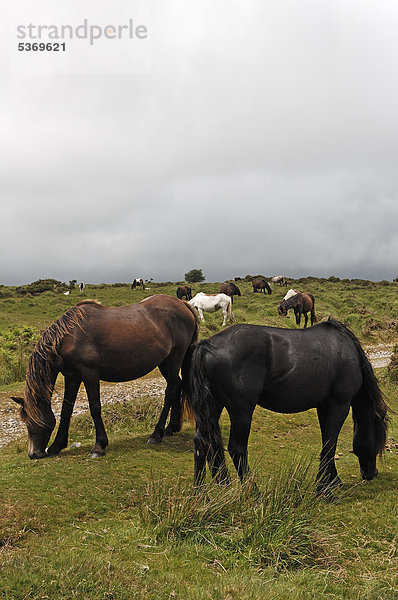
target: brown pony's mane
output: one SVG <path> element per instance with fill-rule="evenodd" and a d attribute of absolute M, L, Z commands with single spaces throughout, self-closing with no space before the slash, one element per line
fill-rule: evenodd
<path fill-rule="evenodd" d="M 43 404 L 51 404 L 51 395 L 54 387 L 56 375 L 54 368 L 54 362 L 65 336 L 76 326 L 82 329 L 82 324 L 85 319 L 85 312 L 81 306 L 87 304 L 93 303 L 100 304 L 95 301 L 85 300 L 70 309 L 45 330 L 40 339 L 37 343 L 29 360 L 27 371 L 23 407 L 27 417 L 39 425 L 43 425 L 42 408 Z"/>
<path fill-rule="evenodd" d="M 301 293 L 297 293 L 286 300 L 282 300 L 281 305 L 280 305 L 283 310 L 284 307 L 284 309 L 288 310 L 296 307 L 300 300 L 302 300 L 302 295 Z"/>

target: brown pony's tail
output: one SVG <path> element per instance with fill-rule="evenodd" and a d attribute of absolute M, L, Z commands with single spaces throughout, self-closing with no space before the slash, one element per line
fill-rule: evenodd
<path fill-rule="evenodd" d="M 181 369 L 182 383 L 182 390 L 181 401 L 182 405 L 181 416 L 181 427 L 185 417 L 190 423 L 194 428 L 196 423 L 193 407 L 190 401 L 189 386 L 189 382 L 191 362 L 193 353 L 195 347 L 195 343 L 191 343 L 188 348 L 182 363 Z"/>
<path fill-rule="evenodd" d="M 195 421 L 193 409 L 188 402 L 187 385 L 184 386 L 184 380 L 187 381 L 187 374 L 189 371 L 189 367 L 194 344 L 199 340 L 199 318 L 196 310 L 186 301 L 182 301 L 191 312 L 195 319 L 195 329 L 181 366 L 182 383 L 181 404 L 181 419 L 180 426 L 181 428 L 185 417 L 189 420 L 194 427 Z"/>

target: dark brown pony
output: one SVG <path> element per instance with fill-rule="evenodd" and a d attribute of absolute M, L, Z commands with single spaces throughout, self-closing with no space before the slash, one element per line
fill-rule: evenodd
<path fill-rule="evenodd" d="M 177 289 L 176 293 L 177 297 L 181 300 L 182 300 L 184 296 L 187 301 L 188 301 L 192 299 L 192 294 L 191 287 L 187 286 L 179 286 Z"/>
<path fill-rule="evenodd" d="M 267 290 L 268 294 L 271 294 L 272 292 L 271 288 L 267 282 L 263 279 L 256 279 L 252 280 L 253 292 L 259 292 L 263 291 L 265 295 L 265 290 Z"/>
<path fill-rule="evenodd" d="M 59 428 L 53 443 L 48 449 L 47 454 L 57 454 L 67 446 L 69 425 L 76 397 L 81 383 L 85 384 L 91 415 L 95 424 L 96 440 L 90 457 L 104 456 L 108 441 L 101 415 L 100 392 L 100 380 L 114 382 L 130 381 L 141 377 L 158 366 L 167 383 L 164 405 L 159 421 L 148 442 L 159 443 L 165 434 L 171 435 L 181 429 L 181 382 L 179 371 L 188 347 L 198 338 L 198 323 L 193 309 L 184 302 L 166 295 L 156 295 L 145 299 L 134 305 L 118 307 L 106 307 L 94 301 L 85 301 L 71 308 L 46 330 L 36 346 L 29 360 L 24 398 L 12 398 L 21 405 L 21 417 L 27 426 L 29 442 L 28 454 L 30 458 L 41 458 L 46 457 L 46 448 L 55 425 L 55 419 L 51 406 L 51 398 L 57 376 L 60 371 L 65 377 L 65 388 Z M 171 413 L 169 425 L 164 429 L 170 409 Z"/>
<path fill-rule="evenodd" d="M 309 293 L 298 293 L 285 300 L 283 300 L 278 308 L 279 315 L 286 317 L 289 310 L 293 308 L 296 319 L 296 323 L 299 327 L 301 320 L 301 315 L 304 314 L 305 321 L 304 328 L 307 328 L 308 318 L 307 313 L 310 312 L 311 318 L 311 326 L 318 321 L 315 314 L 315 300 L 313 295 Z"/>
<path fill-rule="evenodd" d="M 233 303 L 233 297 L 234 295 L 241 296 L 241 293 L 239 288 L 236 284 L 229 282 L 225 282 L 220 285 L 220 293 L 223 293 L 227 295 L 231 298 L 231 303 Z"/>

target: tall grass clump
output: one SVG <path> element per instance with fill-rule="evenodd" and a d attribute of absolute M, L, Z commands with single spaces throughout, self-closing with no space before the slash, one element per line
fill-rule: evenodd
<path fill-rule="evenodd" d="M 393 349 L 393 352 L 390 359 L 390 363 L 388 365 L 387 369 L 388 375 L 391 381 L 396 383 L 397 381 L 398 383 L 398 344 L 396 344 Z"/>
<path fill-rule="evenodd" d="M 26 375 L 27 363 L 39 336 L 38 331 L 33 327 L 26 326 L 11 328 L 0 334 L 0 385 L 5 385 L 24 380 Z"/>
<path fill-rule="evenodd" d="M 323 501 L 316 498 L 314 491 L 314 474 L 309 461 L 301 461 L 291 465 L 282 465 L 276 473 L 267 478 L 255 476 L 258 488 L 252 474 L 242 487 L 237 480 L 228 486 L 220 486 L 212 482 L 195 489 L 180 476 L 172 487 L 164 480 L 158 481 L 153 478 L 147 483 L 144 496 L 136 501 L 141 522 L 156 540 L 207 545 L 216 551 L 219 560 L 243 561 L 258 568 L 270 566 L 280 570 L 319 564 L 327 559 L 333 538 L 332 530 L 319 522 Z"/>

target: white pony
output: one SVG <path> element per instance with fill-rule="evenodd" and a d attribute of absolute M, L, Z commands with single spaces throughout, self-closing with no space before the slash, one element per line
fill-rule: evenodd
<path fill-rule="evenodd" d="M 299 290 L 295 290 L 291 288 L 291 290 L 290 288 L 284 297 L 283 300 L 286 300 L 300 292 L 297 291 Z"/>
<path fill-rule="evenodd" d="M 279 276 L 275 276 L 270 279 L 270 282 L 274 284 L 279 283 L 279 285 L 287 285 L 287 281 L 285 277 L 281 275 L 277 275 Z"/>
<path fill-rule="evenodd" d="M 227 316 L 231 323 L 235 322 L 234 316 L 232 311 L 231 302 L 231 298 L 225 294 L 221 293 L 214 295 L 207 295 L 202 292 L 198 292 L 189 302 L 189 305 L 197 309 L 200 319 L 204 321 L 203 311 L 208 312 L 215 312 L 221 308 L 223 313 L 224 318 L 222 326 L 225 326 L 227 321 Z"/>

